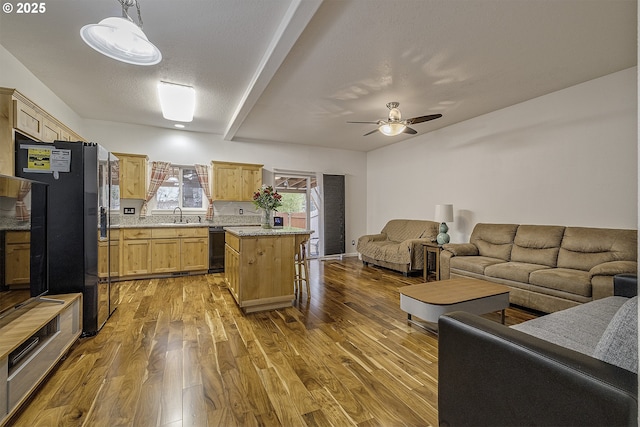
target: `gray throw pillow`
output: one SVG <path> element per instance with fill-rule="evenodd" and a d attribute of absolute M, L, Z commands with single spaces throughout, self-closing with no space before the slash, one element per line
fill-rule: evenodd
<path fill-rule="evenodd" d="M 607 327 L 594 350 L 593 357 L 636 373 L 638 373 L 638 298 L 637 296 L 624 303 L 616 313 Z"/>

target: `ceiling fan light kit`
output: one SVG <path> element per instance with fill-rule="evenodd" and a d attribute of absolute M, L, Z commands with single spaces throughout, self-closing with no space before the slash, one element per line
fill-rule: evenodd
<path fill-rule="evenodd" d="M 378 125 L 378 128 L 363 135 L 365 136 L 370 135 L 378 131 L 387 136 L 396 136 L 402 133 L 413 134 L 417 134 L 417 131 L 407 125 L 420 123 L 432 120 L 442 117 L 442 114 L 436 114 L 416 117 L 408 119 L 402 120 L 398 102 L 390 102 L 385 105 L 390 109 L 387 120 L 368 121 L 364 122 L 358 121 L 350 121 L 346 123 L 357 123 L 374 124 Z"/>
<path fill-rule="evenodd" d="M 131 64 L 148 66 L 158 64 L 162 58 L 160 50 L 150 42 L 142 30 L 142 22 L 138 0 L 118 0 L 122 6 L 123 17 L 109 17 L 102 20 L 97 24 L 89 24 L 82 27 L 80 31 L 81 37 L 85 43 L 95 50 L 106 56 L 119 61 Z M 137 8 L 139 25 L 128 15 L 127 9 L 134 4 Z"/>

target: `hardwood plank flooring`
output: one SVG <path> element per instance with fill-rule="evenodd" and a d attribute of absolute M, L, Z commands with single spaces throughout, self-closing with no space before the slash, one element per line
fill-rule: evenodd
<path fill-rule="evenodd" d="M 399 287 L 423 282 L 421 276 L 409 277 L 387 270 L 364 266 L 355 257 L 343 260 L 311 261 L 311 297 L 308 301 L 305 292 L 291 308 L 243 315 L 227 289 L 221 274 L 120 282 L 120 306 L 96 337 L 79 339 L 69 353 L 9 425 L 28 426 L 362 426 L 437 425 L 437 336 L 407 324 L 405 313 L 399 309 Z M 508 325 L 534 318 L 536 314 L 510 307 L 505 314 Z M 500 313 L 490 313 L 485 316 L 499 322 Z"/>

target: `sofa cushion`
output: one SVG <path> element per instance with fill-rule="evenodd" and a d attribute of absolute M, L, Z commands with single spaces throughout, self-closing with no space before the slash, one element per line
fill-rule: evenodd
<path fill-rule="evenodd" d="M 486 267 L 491 265 L 500 263 L 504 263 L 505 261 L 501 259 L 481 256 L 462 256 L 451 258 L 450 263 L 450 268 L 454 270 L 457 269 L 467 271 L 473 273 L 479 274 L 483 274 Z"/>
<path fill-rule="evenodd" d="M 566 227 L 558 257 L 557 266 L 562 268 L 577 269 L 587 271 L 599 264 L 611 261 L 625 260 L 632 261 L 637 260 L 637 230 L 573 227 Z"/>
<path fill-rule="evenodd" d="M 401 242 L 410 239 L 414 239 L 431 237 L 435 238 L 437 235 L 438 224 L 432 221 L 420 220 L 394 219 L 387 222 L 382 231 L 386 235 L 389 240 L 396 242 Z"/>
<path fill-rule="evenodd" d="M 594 350 L 593 357 L 636 373 L 638 372 L 638 298 L 637 296 L 630 299 L 622 305 L 611 320 Z"/>
<path fill-rule="evenodd" d="M 543 265 L 518 262 L 511 262 L 505 262 L 487 266 L 484 271 L 484 274 L 489 277 L 494 277 L 518 282 L 527 283 L 529 282 L 529 277 L 530 273 L 537 270 L 551 268 Z"/>
<path fill-rule="evenodd" d="M 553 289 L 587 297 L 592 297 L 591 278 L 590 274 L 586 271 L 562 268 L 550 268 L 548 269 L 543 269 L 531 272 L 529 279 L 530 284 Z"/>
<path fill-rule="evenodd" d="M 629 299 L 623 297 L 613 296 L 552 313 L 511 327 L 512 328 L 581 353 L 592 356 L 600 340 L 615 314 Z"/>
<path fill-rule="evenodd" d="M 563 238 L 565 226 L 520 225 L 517 230 L 511 254 L 511 260 L 514 261 L 542 265 L 552 267 L 556 266 L 559 249 Z"/>
<path fill-rule="evenodd" d="M 518 224 L 490 224 L 480 223 L 475 226 L 470 238 L 470 242 L 478 247 L 479 255 L 491 258 L 497 258 L 506 261 L 510 260 L 512 246 L 514 237 L 518 228 Z"/>

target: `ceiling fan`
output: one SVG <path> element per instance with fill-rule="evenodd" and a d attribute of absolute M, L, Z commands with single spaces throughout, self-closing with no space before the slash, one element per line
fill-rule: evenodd
<path fill-rule="evenodd" d="M 408 125 L 416 124 L 436 119 L 442 117 L 442 114 L 435 114 L 416 117 L 408 119 L 402 120 L 398 102 L 390 102 L 386 104 L 390 111 L 387 120 L 367 121 L 349 121 L 346 123 L 356 123 L 375 124 L 379 127 L 363 135 L 365 136 L 370 135 L 378 131 L 388 136 L 395 136 L 402 133 L 413 134 L 417 134 L 417 131 L 409 127 Z"/>

